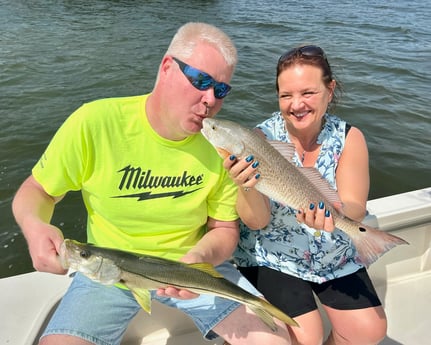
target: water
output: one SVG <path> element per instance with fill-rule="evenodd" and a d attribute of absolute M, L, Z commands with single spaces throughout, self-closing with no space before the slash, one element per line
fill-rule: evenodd
<path fill-rule="evenodd" d="M 239 50 L 239 64 L 232 82 L 234 88 L 219 116 L 232 119 L 250 127 L 278 108 L 274 88 L 274 72 L 277 59 L 285 50 L 302 43 L 319 44 L 325 49 L 338 77 L 343 83 L 344 95 L 336 110 L 338 114 L 363 130 L 369 144 L 372 181 L 370 199 L 430 186 L 431 166 L 431 124 L 429 112 L 431 88 L 431 6 L 428 2 L 399 0 L 382 2 L 378 0 L 350 1 L 251 1 L 239 0 L 207 1 L 135 1 L 131 0 L 105 1 L 46 1 L 0 0 L 0 220 L 0 278 L 30 271 L 32 267 L 25 242 L 11 215 L 10 206 L 13 195 L 21 182 L 25 179 L 55 131 L 70 113 L 84 102 L 103 97 L 143 94 L 151 90 L 159 62 L 172 36 L 178 27 L 188 21 L 204 21 L 221 27 L 232 37 Z M 64 230 L 66 236 L 84 240 L 85 215 L 79 194 L 73 192 L 58 207 L 53 222 Z"/>

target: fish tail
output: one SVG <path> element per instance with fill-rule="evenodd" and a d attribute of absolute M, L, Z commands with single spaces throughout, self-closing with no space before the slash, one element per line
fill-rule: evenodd
<path fill-rule="evenodd" d="M 266 324 L 273 332 L 277 331 L 277 327 L 273 319 L 272 315 L 265 310 L 259 307 L 252 305 L 248 305 L 249 308 Z"/>
<path fill-rule="evenodd" d="M 363 224 L 359 224 L 359 232 L 355 232 L 357 236 L 352 236 L 352 241 L 355 246 L 361 263 L 367 267 L 377 260 L 381 256 L 397 245 L 410 244 L 403 239 L 383 231 L 367 226 Z"/>
<path fill-rule="evenodd" d="M 272 317 L 274 317 L 282 321 L 288 325 L 293 326 L 299 326 L 297 322 L 287 315 L 282 311 L 270 303 L 265 300 L 260 298 L 258 302 L 259 305 L 248 305 L 251 310 L 273 331 L 277 331 L 277 327 Z"/>

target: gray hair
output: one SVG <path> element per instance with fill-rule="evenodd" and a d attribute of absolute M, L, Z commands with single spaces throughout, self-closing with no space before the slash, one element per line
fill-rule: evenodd
<path fill-rule="evenodd" d="M 215 47 L 221 54 L 225 60 L 228 66 L 234 69 L 237 63 L 237 51 L 232 41 L 227 34 L 218 28 L 212 25 L 198 22 L 189 22 L 180 27 L 174 36 L 165 54 L 166 55 L 172 55 L 181 58 L 187 58 L 191 56 L 197 43 L 206 43 Z"/>

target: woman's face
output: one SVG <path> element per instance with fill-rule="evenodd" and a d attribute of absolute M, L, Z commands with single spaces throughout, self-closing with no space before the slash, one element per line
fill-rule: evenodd
<path fill-rule="evenodd" d="M 320 128 L 323 117 L 333 96 L 333 92 L 336 84 L 334 80 L 330 82 L 329 86 L 325 85 L 322 78 L 322 70 L 315 66 L 304 64 L 295 64 L 281 72 L 278 78 L 279 91 L 278 95 L 279 101 L 279 108 L 287 124 L 292 126 L 298 130 L 305 129 L 317 124 L 319 129 Z"/>

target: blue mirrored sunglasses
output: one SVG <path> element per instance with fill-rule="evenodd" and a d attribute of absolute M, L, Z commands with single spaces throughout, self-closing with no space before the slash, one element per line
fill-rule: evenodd
<path fill-rule="evenodd" d="M 195 88 L 202 91 L 207 90 L 211 87 L 215 88 L 214 89 L 214 95 L 216 99 L 221 99 L 227 96 L 231 89 L 231 86 L 227 84 L 222 82 L 218 82 L 212 77 L 208 74 L 188 65 L 177 58 L 173 57 L 173 59 L 179 66 L 181 71 Z"/>

